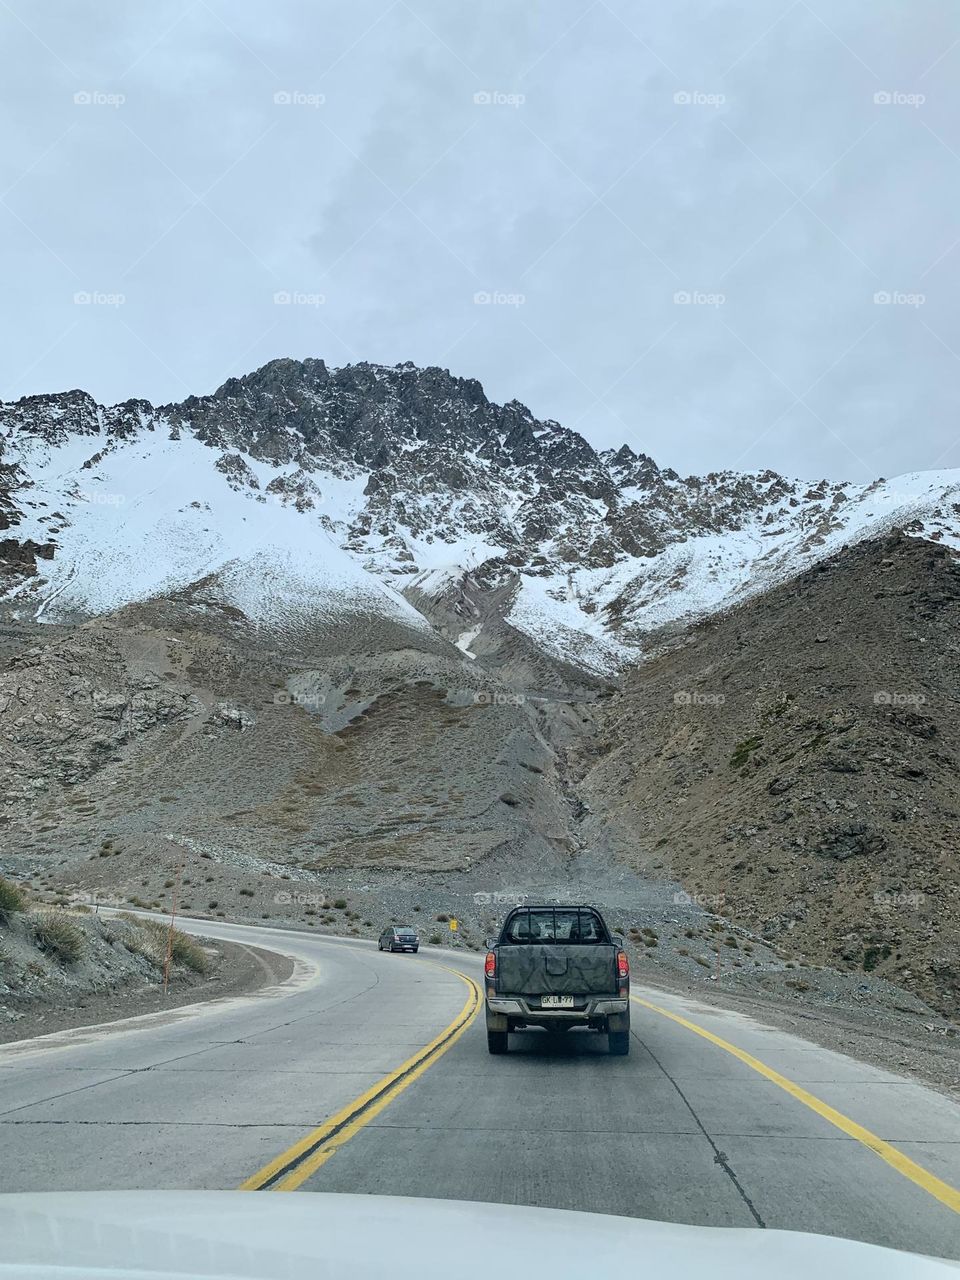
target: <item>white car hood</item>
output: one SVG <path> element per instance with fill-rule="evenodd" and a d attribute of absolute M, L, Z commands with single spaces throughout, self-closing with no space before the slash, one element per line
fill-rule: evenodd
<path fill-rule="evenodd" d="M 0 1195 L 0 1280 L 118 1279 L 209 1280 L 388 1280 L 393 1273 L 420 1280 L 621 1280 L 636 1275 L 717 1280 L 817 1280 L 840 1275 L 846 1280 L 955 1280 L 960 1265 L 833 1237 L 772 1230 L 697 1227 L 587 1213 L 473 1202 L 317 1193 L 128 1191 Z"/>

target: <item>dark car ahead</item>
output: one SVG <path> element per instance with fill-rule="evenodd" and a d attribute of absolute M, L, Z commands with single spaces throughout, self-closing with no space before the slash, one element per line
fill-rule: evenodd
<path fill-rule="evenodd" d="M 419 946 L 419 937 L 415 929 L 408 926 L 390 926 L 382 932 L 378 941 L 378 950 L 397 952 L 410 951 L 417 953 Z"/>

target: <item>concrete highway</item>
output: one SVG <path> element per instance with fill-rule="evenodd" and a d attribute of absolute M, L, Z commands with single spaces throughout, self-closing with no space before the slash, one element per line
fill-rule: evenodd
<path fill-rule="evenodd" d="M 605 1037 L 577 1032 L 553 1039 L 537 1031 L 513 1035 L 507 1057 L 488 1056 L 480 1007 L 481 958 L 425 947 L 418 956 L 379 954 L 371 944 L 240 926 L 183 921 L 185 929 L 290 954 L 299 962 L 289 982 L 243 997 L 0 1047 L 0 1191 L 38 1190 L 247 1188 L 254 1194 L 299 1190 L 397 1194 L 550 1206 L 707 1225 L 780 1228 L 837 1235 L 954 1259 L 960 1250 L 960 1108 L 937 1092 L 731 1012 L 636 987 L 630 1057 L 608 1057 Z"/>

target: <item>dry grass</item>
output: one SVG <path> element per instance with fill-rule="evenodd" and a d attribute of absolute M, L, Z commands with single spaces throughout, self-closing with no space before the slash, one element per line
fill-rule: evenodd
<path fill-rule="evenodd" d="M 76 963 L 82 956 L 86 947 L 86 939 L 83 931 L 65 910 L 37 911 L 32 918 L 33 931 L 38 946 L 44 952 L 67 964 Z"/>
<path fill-rule="evenodd" d="M 12 915 L 25 909 L 26 905 L 26 899 L 22 890 L 16 885 L 10 881 L 0 877 L 0 921 L 4 921 Z"/>
<path fill-rule="evenodd" d="M 162 967 L 166 956 L 168 941 L 169 927 L 160 921 L 146 920 L 123 912 L 119 917 L 132 927 L 124 942 L 129 951 L 143 955 L 158 967 Z M 199 974 L 205 974 L 209 967 L 208 957 L 202 946 L 195 939 L 179 930 L 173 929 L 171 958 L 174 964 L 185 967 Z"/>

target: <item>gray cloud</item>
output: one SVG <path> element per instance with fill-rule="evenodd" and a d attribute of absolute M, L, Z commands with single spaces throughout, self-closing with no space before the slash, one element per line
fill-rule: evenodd
<path fill-rule="evenodd" d="M 622 0 L 497 2 L 465 9 L 435 0 L 359 0 L 342 7 L 281 1 L 268 7 L 189 0 L 123 10 L 86 0 L 36 7 L 14 0 L 0 8 L 6 60 L 0 251 L 6 292 L 3 396 L 81 386 L 108 402 L 138 394 L 158 402 L 205 390 L 276 355 L 437 363 L 481 380 L 494 399 L 518 398 L 605 446 L 625 441 L 684 471 L 773 466 L 792 474 L 864 478 L 959 463 L 957 294 L 960 16 L 947 0 L 891 3 L 879 17 L 853 0 L 731 3 L 685 0 L 644 13 Z"/>

